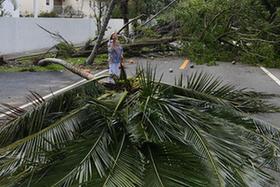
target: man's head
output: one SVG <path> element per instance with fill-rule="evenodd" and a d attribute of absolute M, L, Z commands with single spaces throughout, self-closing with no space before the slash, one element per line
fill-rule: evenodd
<path fill-rule="evenodd" d="M 110 40 L 117 41 L 118 38 L 117 33 L 113 32 L 111 35 Z"/>

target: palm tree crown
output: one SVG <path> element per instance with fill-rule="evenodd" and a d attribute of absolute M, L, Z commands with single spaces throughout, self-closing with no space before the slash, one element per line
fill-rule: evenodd
<path fill-rule="evenodd" d="M 155 80 L 154 70 L 150 67 L 145 70 L 139 68 L 136 77 L 129 79 L 117 80 L 115 85 L 100 83 L 95 80 L 89 81 L 85 84 L 45 102 L 36 92 L 32 95 L 38 99 L 33 108 L 28 111 L 21 111 L 15 108 L 10 121 L 0 127 L 0 186 L 93 186 L 124 187 L 143 186 L 147 187 L 204 186 L 264 186 L 273 183 L 273 179 L 262 170 L 264 167 L 279 171 L 279 129 L 266 122 L 253 117 L 252 113 L 267 111 L 279 111 L 278 108 L 266 103 L 261 99 L 267 95 L 237 89 L 233 86 L 224 84 L 213 76 L 202 73 L 194 73 L 184 85 L 181 78 L 175 85 L 166 84 Z"/>

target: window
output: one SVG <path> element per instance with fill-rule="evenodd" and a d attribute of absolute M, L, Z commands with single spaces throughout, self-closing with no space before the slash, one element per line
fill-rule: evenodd
<path fill-rule="evenodd" d="M 50 5 L 50 0 L 46 0 L 46 5 Z"/>

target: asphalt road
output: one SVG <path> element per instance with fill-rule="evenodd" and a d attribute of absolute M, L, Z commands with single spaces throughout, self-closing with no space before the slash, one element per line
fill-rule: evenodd
<path fill-rule="evenodd" d="M 193 73 L 199 71 L 210 73 L 224 80 L 225 83 L 233 84 L 240 88 L 246 88 L 249 90 L 273 94 L 280 94 L 280 86 L 275 83 L 271 78 L 258 67 L 240 64 L 233 65 L 230 63 L 219 63 L 215 66 L 195 65 L 192 69 L 187 66 L 187 68 L 182 70 L 179 68 L 185 59 L 177 57 L 169 57 L 165 58 L 159 58 L 153 59 L 147 58 L 135 58 L 131 59 L 136 63 L 127 65 L 127 72 L 131 75 L 135 74 L 136 65 L 145 67 L 147 63 L 151 63 L 152 66 L 156 68 L 157 78 L 163 75 L 162 80 L 163 82 L 174 83 L 176 78 L 178 78 L 182 74 L 185 76 Z M 27 102 L 26 96 L 30 95 L 30 90 L 38 93 L 43 96 L 65 87 L 81 80 L 81 78 L 67 71 L 61 72 L 33 72 L 11 73 L 0 73 L 0 103 L 6 103 L 17 106 L 21 106 Z M 279 120 L 280 122 L 280 114 L 263 114 L 261 116 L 280 127 Z M 272 73 L 280 80 L 280 69 L 267 69 Z M 280 106 L 280 98 L 274 98 L 269 101 Z M 169 68 L 173 70 L 173 72 L 169 72 Z"/>
<path fill-rule="evenodd" d="M 7 103 L 12 105 L 19 106 L 27 102 L 26 97 L 30 94 L 30 90 L 38 93 L 42 96 L 49 94 L 53 92 L 80 80 L 81 78 L 67 71 L 61 72 L 29 72 L 7 73 L 0 73 L 0 103 Z"/>

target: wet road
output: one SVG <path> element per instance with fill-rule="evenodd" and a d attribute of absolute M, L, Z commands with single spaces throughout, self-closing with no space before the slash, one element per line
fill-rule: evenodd
<path fill-rule="evenodd" d="M 6 73 L 0 73 L 0 103 L 7 103 L 13 105 L 19 106 L 27 102 L 26 96 L 30 95 L 30 90 L 38 93 L 42 96 L 49 94 L 55 91 L 80 80 L 81 78 L 69 72 L 65 71 L 63 72 L 28 72 Z"/>

